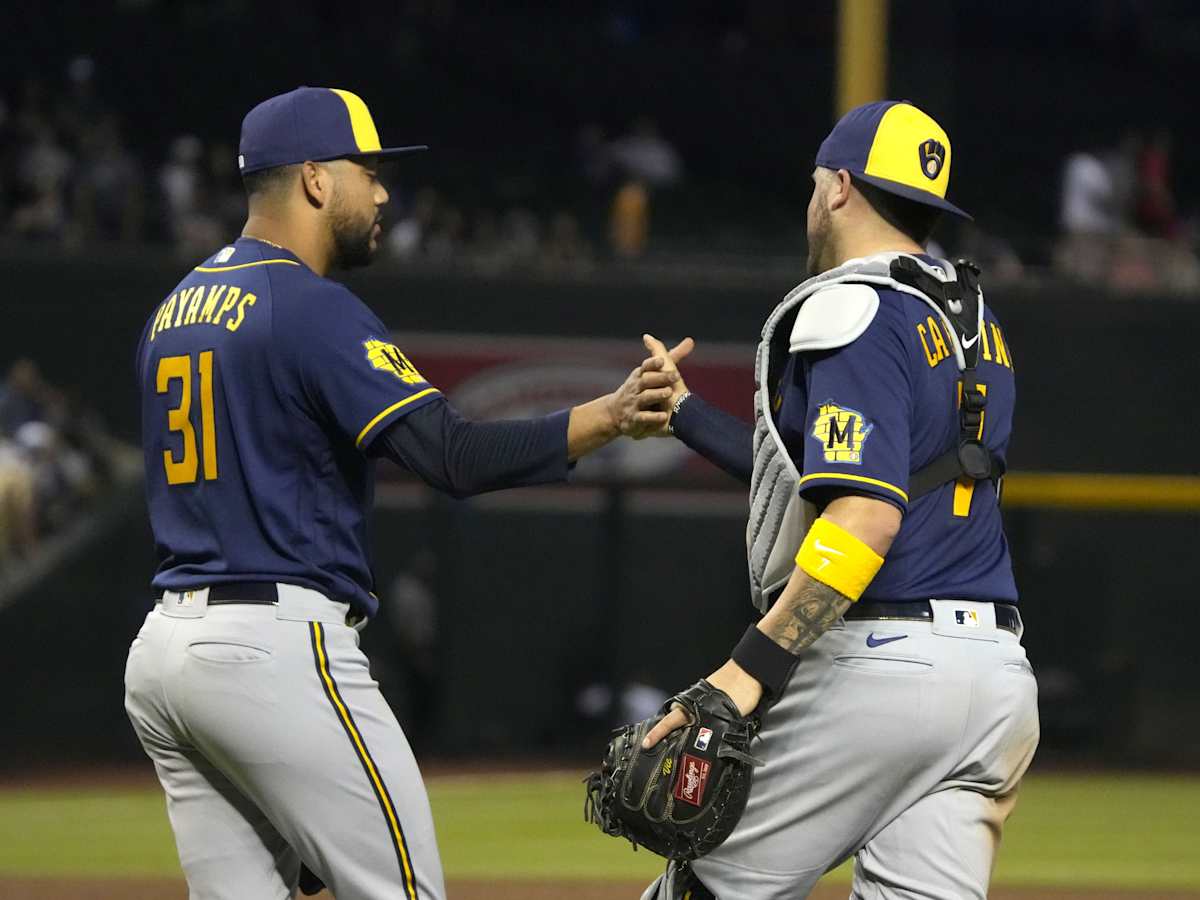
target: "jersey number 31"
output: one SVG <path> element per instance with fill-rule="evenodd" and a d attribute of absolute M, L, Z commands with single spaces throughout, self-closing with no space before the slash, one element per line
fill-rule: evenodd
<path fill-rule="evenodd" d="M 156 390 L 160 395 L 169 393 L 171 381 L 182 381 L 179 405 L 168 411 L 168 429 L 180 433 L 182 441 L 182 458 L 176 459 L 171 450 L 163 450 L 163 459 L 167 480 L 170 485 L 193 483 L 197 480 L 199 466 L 196 433 L 191 416 L 193 368 L 191 355 L 163 357 L 159 362 L 156 375 Z M 203 476 L 205 480 L 215 480 L 218 476 L 217 452 L 214 419 L 213 380 L 213 350 L 199 352 L 198 361 L 200 408 L 200 423 L 203 451 Z"/>

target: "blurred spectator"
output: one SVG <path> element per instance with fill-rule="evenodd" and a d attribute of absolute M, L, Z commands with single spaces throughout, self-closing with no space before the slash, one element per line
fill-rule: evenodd
<path fill-rule="evenodd" d="M 65 94 L 56 98 L 54 104 L 54 119 L 66 141 L 74 148 L 78 148 L 88 141 L 92 133 L 104 122 L 110 118 L 105 106 L 97 95 L 95 89 L 95 63 L 90 57 L 80 56 L 71 60 L 67 67 L 68 88 Z"/>
<path fill-rule="evenodd" d="M 1117 146 L 1103 156 L 1103 160 L 1108 170 L 1112 183 L 1112 212 L 1118 223 L 1129 226 L 1134 222 L 1139 190 L 1139 165 L 1144 141 L 1139 133 L 1131 131 L 1124 134 Z"/>
<path fill-rule="evenodd" d="M 606 184 L 611 175 L 613 166 L 613 157 L 607 144 L 604 130 L 599 124 L 592 122 L 581 127 L 577 137 L 576 150 L 579 173 L 590 186 L 601 186 Z"/>
<path fill-rule="evenodd" d="M 160 169 L 158 180 L 164 203 L 168 227 L 181 256 L 197 256 L 207 254 L 225 239 L 219 221 L 207 211 L 203 194 L 206 181 L 200 167 L 204 154 L 203 143 L 193 135 L 181 135 L 172 142 L 167 162 Z"/>
<path fill-rule="evenodd" d="M 1149 236 L 1164 239 L 1177 239 L 1181 234 L 1182 226 L 1176 214 L 1176 207 L 1170 184 L 1170 169 L 1171 137 L 1166 131 L 1160 131 L 1143 148 L 1138 159 L 1136 217 L 1139 228 Z"/>
<path fill-rule="evenodd" d="M 459 209 L 443 204 L 438 209 L 435 215 L 428 235 L 425 240 L 425 254 L 432 262 L 446 264 L 451 262 L 460 255 L 465 239 L 465 218 Z"/>
<path fill-rule="evenodd" d="M 1058 250 L 1058 266 L 1068 275 L 1086 281 L 1098 281 L 1104 277 L 1111 258 L 1112 242 L 1119 230 L 1120 223 L 1116 213 L 1116 188 L 1111 170 L 1094 153 L 1080 152 L 1072 155 L 1066 161 L 1063 178 L 1060 221 L 1065 234 Z"/>
<path fill-rule="evenodd" d="M 644 184 L 638 181 L 630 181 L 623 185 L 618 191 L 614 199 L 610 216 L 610 238 L 613 252 L 619 259 L 633 259 L 641 256 L 646 249 L 649 225 L 649 194 Z"/>
<path fill-rule="evenodd" d="M 425 242 L 433 226 L 438 207 L 438 196 L 436 191 L 428 186 L 417 191 L 407 215 L 391 227 L 386 240 L 389 253 L 402 260 L 411 260 L 422 254 Z"/>
<path fill-rule="evenodd" d="M 498 220 L 494 211 L 490 209 L 483 209 L 476 211 L 471 229 L 469 254 L 473 264 L 486 270 L 497 271 L 503 269 L 507 261 L 505 257 Z"/>
<path fill-rule="evenodd" d="M 62 421 L 63 395 L 45 381 L 37 367 L 31 360 L 23 358 L 14 362 L 0 388 L 0 435 L 15 436 L 20 428 L 30 422 Z"/>
<path fill-rule="evenodd" d="M 542 268 L 547 271 L 555 272 L 564 271 L 579 271 L 590 268 L 593 256 L 591 247 L 581 235 L 578 220 L 568 212 L 560 211 L 553 217 L 548 237 L 542 249 Z"/>
<path fill-rule="evenodd" d="M 33 470 L 25 461 L 14 443 L 0 435 L 0 575 L 12 558 L 28 558 L 36 550 L 37 540 L 35 506 L 35 479 Z"/>
<path fill-rule="evenodd" d="M 114 239 L 129 242 L 140 237 L 143 212 L 142 174 L 136 161 L 123 144 L 118 124 L 114 118 L 108 117 L 81 138 L 81 162 L 75 187 L 73 210 L 76 235 L 79 240 Z"/>
<path fill-rule="evenodd" d="M 25 145 L 18 159 L 16 173 L 16 187 L 17 201 L 11 221 L 12 230 L 22 236 L 32 238 L 58 238 L 63 234 L 67 221 L 66 201 L 68 182 L 73 164 L 72 158 L 47 120 L 31 116 L 23 124 L 21 138 Z"/>
<path fill-rule="evenodd" d="M 1116 192 L 1112 172 L 1098 156 L 1083 151 L 1072 155 L 1067 159 L 1063 179 L 1061 223 L 1065 231 L 1071 234 L 1112 235 L 1118 230 L 1119 221 L 1116 214 Z"/>
<path fill-rule="evenodd" d="M 15 558 L 27 558 L 35 550 L 39 537 L 68 525 L 78 510 L 92 498 L 111 471 L 117 446 L 97 416 L 47 382 L 31 360 L 19 359 L 0 385 L 0 565 Z"/>
<path fill-rule="evenodd" d="M 206 190 L 208 210 L 218 225 L 222 236 L 219 241 L 229 241 L 239 234 L 246 219 L 247 211 L 246 199 L 236 162 L 237 154 L 233 146 L 222 141 L 210 145 L 208 152 L 208 172 L 209 184 Z"/>
<path fill-rule="evenodd" d="M 505 261 L 509 264 L 518 266 L 532 264 L 538 257 L 541 232 L 540 224 L 536 215 L 526 208 L 518 207 L 510 210 L 505 214 L 502 221 L 500 245 Z"/>
<path fill-rule="evenodd" d="M 1024 273 L 1024 266 L 1010 242 L 998 236 L 986 232 L 974 222 L 966 222 L 959 235 L 960 254 L 977 263 L 989 282 L 1010 282 L 1021 278 Z"/>
<path fill-rule="evenodd" d="M 613 162 L 632 178 L 653 187 L 667 187 L 678 183 L 682 177 L 682 162 L 674 147 L 659 134 L 656 124 L 649 117 L 640 117 L 634 124 L 631 133 L 613 142 L 609 148 L 609 154 Z"/>

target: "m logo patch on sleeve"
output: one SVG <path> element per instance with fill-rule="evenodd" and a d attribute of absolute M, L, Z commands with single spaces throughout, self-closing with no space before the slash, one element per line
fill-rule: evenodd
<path fill-rule="evenodd" d="M 824 462 L 861 465 L 863 445 L 874 427 L 860 412 L 847 407 L 842 407 L 831 399 L 820 404 L 811 435 L 823 445 Z"/>
<path fill-rule="evenodd" d="M 367 358 L 374 368 L 389 372 L 406 384 L 411 385 L 425 382 L 425 380 L 400 349 L 395 345 L 372 337 L 363 342 Z"/>

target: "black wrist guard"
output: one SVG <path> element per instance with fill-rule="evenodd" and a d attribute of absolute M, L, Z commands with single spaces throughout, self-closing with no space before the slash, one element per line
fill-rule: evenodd
<path fill-rule="evenodd" d="M 732 651 L 730 658 L 761 684 L 768 700 L 778 700 L 800 659 L 782 647 L 752 624 Z"/>

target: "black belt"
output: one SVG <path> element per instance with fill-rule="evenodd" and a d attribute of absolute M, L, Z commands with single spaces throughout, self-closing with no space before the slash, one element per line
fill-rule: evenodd
<path fill-rule="evenodd" d="M 276 582 L 231 582 L 212 585 L 209 589 L 207 606 L 235 604 L 262 605 L 276 605 L 279 600 Z M 363 620 L 364 616 L 358 613 L 348 612 L 346 619 L 348 625 L 354 626 Z M 333 601 L 337 602 L 346 602 L 349 607 L 348 601 Z"/>
<path fill-rule="evenodd" d="M 207 605 L 242 604 L 274 605 L 278 603 L 278 592 L 275 582 L 233 582 L 214 585 L 209 588 Z"/>
<path fill-rule="evenodd" d="M 880 619 L 889 620 L 932 621 L 933 617 L 933 609 L 928 601 L 900 602 L 878 601 L 860 601 L 849 608 L 842 618 L 849 620 Z M 1018 635 L 1021 630 L 1021 619 L 1016 606 L 1006 602 L 994 602 L 996 627 Z"/>

